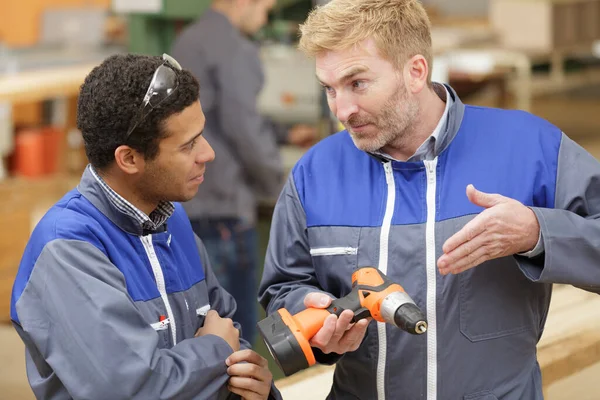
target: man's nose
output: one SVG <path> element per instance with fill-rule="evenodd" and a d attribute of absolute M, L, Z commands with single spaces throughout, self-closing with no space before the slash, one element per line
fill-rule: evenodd
<path fill-rule="evenodd" d="M 200 150 L 197 155 L 196 162 L 200 164 L 211 162 L 215 159 L 215 153 L 213 149 L 205 138 L 201 136 Z"/>
<path fill-rule="evenodd" d="M 358 106 L 351 96 L 340 94 L 339 93 L 335 100 L 335 109 L 334 113 L 339 121 L 344 122 L 349 121 L 350 117 L 358 112 Z"/>

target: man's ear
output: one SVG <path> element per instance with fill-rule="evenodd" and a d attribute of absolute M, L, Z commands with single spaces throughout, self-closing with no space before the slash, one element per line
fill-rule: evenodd
<path fill-rule="evenodd" d="M 143 171 L 145 165 L 145 161 L 143 155 L 138 152 L 130 147 L 125 145 L 121 145 L 116 149 L 114 154 L 115 158 L 115 162 L 119 169 L 121 169 L 125 174 L 132 175 Z"/>
<path fill-rule="evenodd" d="M 408 90 L 414 94 L 418 93 L 426 87 L 429 70 L 429 66 L 426 59 L 422 55 L 418 54 L 409 59 L 405 65 L 404 72 L 405 70 L 405 80 Z"/>

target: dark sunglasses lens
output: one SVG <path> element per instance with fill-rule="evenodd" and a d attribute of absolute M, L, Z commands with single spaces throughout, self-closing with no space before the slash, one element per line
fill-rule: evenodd
<path fill-rule="evenodd" d="M 170 68 L 162 64 L 156 71 L 152 83 L 150 90 L 151 91 L 150 95 L 149 104 L 152 107 L 156 107 L 163 101 L 172 94 L 177 87 L 176 73 Z"/>

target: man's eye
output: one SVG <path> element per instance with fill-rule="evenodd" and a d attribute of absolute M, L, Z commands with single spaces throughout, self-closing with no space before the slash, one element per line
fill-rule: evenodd
<path fill-rule="evenodd" d="M 365 81 L 359 80 L 355 81 L 354 80 L 352 84 L 354 88 L 360 89 L 364 89 L 366 86 L 366 85 Z"/>

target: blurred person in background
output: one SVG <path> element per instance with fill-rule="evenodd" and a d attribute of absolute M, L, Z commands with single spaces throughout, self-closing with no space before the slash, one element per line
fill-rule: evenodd
<path fill-rule="evenodd" d="M 260 198 L 276 199 L 283 185 L 283 169 L 278 146 L 285 143 L 306 147 L 315 141 L 316 131 L 312 126 L 300 125 L 289 128 L 277 124 L 259 113 L 257 106 L 258 96 L 265 82 L 257 44 L 247 38 L 260 30 L 267 22 L 268 14 L 276 0 L 215 0 L 210 8 L 194 23 L 184 29 L 173 45 L 172 54 L 203 83 L 200 96 L 206 118 L 205 136 L 215 150 L 216 158 L 211 169 L 207 170 L 205 187 L 195 197 L 184 205 L 194 230 L 205 242 L 217 279 L 236 299 L 238 306 L 235 319 L 241 323 L 243 337 L 251 343 L 255 340 L 258 304 L 256 300 L 258 267 L 257 203 Z"/>
<path fill-rule="evenodd" d="M 257 399 L 278 398 L 266 360 L 250 349 L 250 345 L 239 337 L 239 325 L 231 320 L 236 307 L 234 299 L 219 284 L 214 275 L 204 246 L 195 234 L 179 201 L 187 201 L 195 195 L 204 179 L 207 164 L 214 159 L 214 152 L 202 134 L 206 122 L 199 100 L 199 86 L 196 78 L 168 56 L 158 57 L 118 55 L 108 58 L 87 76 L 81 88 L 78 103 L 77 124 L 82 133 L 89 163 L 77 188 L 68 193 L 48 211 L 36 227 L 25 250 L 14 285 L 11 302 L 11 320 L 26 346 L 27 376 L 37 398 L 114 399 L 217 399 L 232 398 Z"/>
<path fill-rule="evenodd" d="M 452 87 L 431 81 L 432 47 L 429 19 L 419 0 L 334 0 L 312 12 L 301 28 L 300 49 L 316 60 L 316 74 L 326 93 L 330 109 L 347 129 L 324 139 L 307 152 L 295 166 L 276 205 L 259 298 L 269 315 L 284 307 L 293 315 L 307 307 L 323 308 L 351 291 L 351 274 L 356 267 L 375 266 L 404 288 L 426 314 L 430 326 L 425 334 L 416 337 L 388 324 L 360 321 L 352 325 L 352 311 L 330 316 L 311 340 L 319 363 L 337 363 L 329 399 L 442 399 L 446 400 L 543 399 L 542 380 L 535 347 L 544 329 L 554 283 L 570 284 L 600 294 L 600 165 L 596 159 L 549 122 L 526 112 L 464 105 Z"/>

